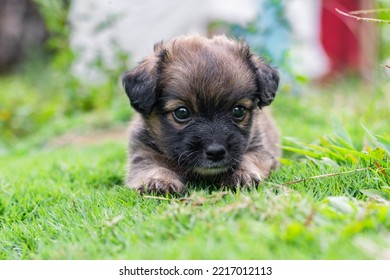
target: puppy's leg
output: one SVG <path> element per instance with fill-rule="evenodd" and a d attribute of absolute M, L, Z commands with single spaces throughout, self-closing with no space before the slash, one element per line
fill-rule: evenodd
<path fill-rule="evenodd" d="M 142 193 L 152 193 L 165 194 L 169 193 L 172 194 L 176 193 L 183 194 L 185 191 L 185 186 L 180 177 L 174 172 L 165 167 L 160 165 L 156 159 L 147 157 L 147 153 L 146 155 L 136 155 L 132 157 L 130 170 L 128 174 L 127 181 L 127 185 L 132 188 L 138 189 Z"/>
<path fill-rule="evenodd" d="M 252 151 L 246 153 L 243 157 L 242 161 L 239 167 L 235 170 L 233 174 L 223 182 L 224 185 L 235 187 L 252 186 L 260 183 L 269 177 L 272 170 L 276 168 L 277 164 L 277 160 L 269 153 L 265 151 Z"/>

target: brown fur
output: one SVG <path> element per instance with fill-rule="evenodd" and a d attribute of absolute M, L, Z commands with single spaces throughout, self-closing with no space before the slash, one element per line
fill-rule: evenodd
<path fill-rule="evenodd" d="M 264 180 L 276 166 L 280 154 L 278 133 L 270 115 L 261 108 L 272 103 L 278 84 L 278 77 L 276 71 L 251 52 L 246 44 L 220 36 L 209 39 L 199 36 L 183 36 L 166 43 L 156 44 L 153 54 L 140 63 L 134 70 L 124 75 L 123 83 L 132 105 L 139 112 L 132 122 L 130 142 L 129 169 L 126 183 L 129 187 L 148 192 L 169 193 L 185 193 L 187 183 L 205 181 L 214 184 L 228 186 L 249 186 Z M 181 156 L 192 156 L 184 152 L 175 158 L 171 154 L 176 148 L 168 138 L 174 137 L 191 126 L 193 122 L 177 122 L 172 111 L 179 107 L 184 106 L 189 109 L 193 118 L 197 120 L 204 130 L 210 130 L 205 136 L 214 135 L 215 139 L 223 137 L 224 132 L 218 126 L 216 109 L 226 112 L 238 105 L 244 106 L 247 110 L 243 120 L 233 122 L 226 119 L 231 116 L 227 114 L 219 119 L 241 131 L 237 135 L 246 139 L 238 144 L 243 152 L 238 164 L 224 173 L 208 175 L 207 168 L 200 168 L 206 175 L 193 172 L 185 166 L 180 164 Z M 167 134 L 167 127 L 173 132 Z"/>

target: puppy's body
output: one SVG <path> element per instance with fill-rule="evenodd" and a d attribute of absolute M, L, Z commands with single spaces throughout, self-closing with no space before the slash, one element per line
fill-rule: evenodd
<path fill-rule="evenodd" d="M 251 53 L 247 45 L 220 36 L 209 39 L 198 36 L 178 37 L 168 43 L 155 45 L 155 52 L 138 65 L 135 69 L 124 76 L 123 83 L 132 105 L 139 114 L 133 121 L 131 132 L 129 170 L 126 184 L 141 191 L 167 193 L 183 193 L 187 183 L 203 181 L 214 184 L 234 187 L 255 184 L 267 178 L 276 165 L 280 150 L 276 145 L 279 141 L 276 129 L 270 116 L 262 108 L 270 104 L 274 98 L 278 84 L 278 76 L 275 70 Z"/>

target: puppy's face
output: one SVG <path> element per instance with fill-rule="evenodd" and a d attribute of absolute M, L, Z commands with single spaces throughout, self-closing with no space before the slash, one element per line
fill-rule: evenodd
<path fill-rule="evenodd" d="M 155 45 L 155 54 L 145 59 L 136 69 L 124 76 L 123 83 L 133 107 L 144 116 L 145 130 L 150 137 L 144 140 L 152 143 L 145 143 L 164 155 L 168 161 L 188 176 L 218 176 L 234 170 L 239 164 L 253 137 L 252 124 L 254 118 L 262 106 L 272 103 L 278 84 L 278 76 L 275 70 L 261 61 L 258 57 L 252 54 L 247 45 L 230 40 L 225 37 L 216 37 L 210 40 L 199 36 L 179 38 L 166 44 Z"/>

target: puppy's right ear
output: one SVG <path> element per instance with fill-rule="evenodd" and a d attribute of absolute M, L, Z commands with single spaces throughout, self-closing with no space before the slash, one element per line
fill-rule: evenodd
<path fill-rule="evenodd" d="M 161 61 L 166 52 L 161 49 L 162 44 L 155 46 L 155 53 L 151 56 L 143 60 L 136 68 L 129 72 L 125 73 L 122 77 L 122 83 L 131 104 L 135 110 L 142 114 L 150 114 L 158 98 L 157 85 L 159 72 L 161 71 Z"/>
<path fill-rule="evenodd" d="M 151 58 L 147 58 L 131 71 L 126 73 L 122 77 L 122 82 L 123 86 L 133 108 L 137 111 L 142 114 L 150 114 L 156 101 L 157 97 L 156 91 L 157 83 L 157 77 L 155 69 L 155 61 Z"/>

